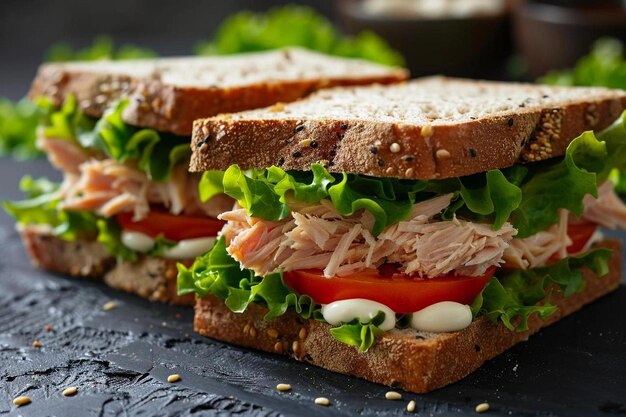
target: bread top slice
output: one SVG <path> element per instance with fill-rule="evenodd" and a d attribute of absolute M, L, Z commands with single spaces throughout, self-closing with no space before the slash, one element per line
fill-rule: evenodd
<path fill-rule="evenodd" d="M 339 58 L 296 48 L 289 48 L 284 50 L 214 57 L 188 57 L 117 61 L 80 62 L 45 64 L 41 66 L 29 92 L 29 97 L 47 96 L 58 106 L 69 93 L 77 97 L 80 108 L 89 115 L 99 117 L 108 106 L 123 97 L 129 97 L 130 103 L 122 116 L 127 123 L 182 135 L 191 135 L 193 120 L 203 117 L 263 107 L 279 102 L 289 102 L 305 96 L 318 89 L 335 86 L 398 82 L 409 77 L 405 69 L 389 67 L 356 59 Z"/>
<path fill-rule="evenodd" d="M 311 164 L 322 161 L 331 172 L 359 173 L 380 177 L 428 179 L 462 176 L 563 155 L 569 142 L 586 130 L 602 130 L 616 120 L 626 106 L 626 92 L 601 88 L 573 88 L 457 79 L 441 77 L 429 77 L 389 86 L 338 88 L 320 91 L 305 99 L 290 104 L 199 120 L 194 125 L 191 171 L 222 170 L 235 163 L 244 168 L 260 168 L 276 165 L 288 170 L 308 170 Z"/>

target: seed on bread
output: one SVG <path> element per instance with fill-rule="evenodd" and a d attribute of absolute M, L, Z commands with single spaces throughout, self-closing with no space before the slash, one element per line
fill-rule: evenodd
<path fill-rule="evenodd" d="M 276 338 L 279 336 L 279 332 L 275 329 L 274 328 L 270 328 L 266 330 L 267 335 L 272 338 Z"/>
<path fill-rule="evenodd" d="M 449 151 L 445 149 L 440 149 L 436 151 L 436 155 L 437 159 L 441 159 L 439 160 L 450 158 L 451 155 Z"/>

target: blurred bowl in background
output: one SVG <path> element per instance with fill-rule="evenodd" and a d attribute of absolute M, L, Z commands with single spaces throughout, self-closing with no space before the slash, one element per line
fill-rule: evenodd
<path fill-rule="evenodd" d="M 514 30 L 516 46 L 524 63 L 527 76 L 535 78 L 555 69 L 561 69 L 573 66 L 580 57 L 587 54 L 595 40 L 606 35 L 626 42 L 626 7 L 622 1 L 586 0 L 588 1 L 526 0 L 518 3 L 514 12 Z"/>
<path fill-rule="evenodd" d="M 413 77 L 435 74 L 483 78 L 503 78 L 507 59 L 512 53 L 512 43 L 510 33 L 509 4 L 508 0 L 427 0 L 418 1 L 414 0 L 340 0 L 336 3 L 339 21 L 346 32 L 353 34 L 363 30 L 371 30 L 387 40 L 391 46 L 403 54 Z"/>

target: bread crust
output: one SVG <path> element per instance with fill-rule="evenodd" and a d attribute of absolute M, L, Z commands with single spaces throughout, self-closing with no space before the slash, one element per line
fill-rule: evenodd
<path fill-rule="evenodd" d="M 105 249 L 101 244 L 92 239 L 81 239 L 74 241 L 63 240 L 53 234 L 47 226 L 27 225 L 20 228 L 22 240 L 30 255 L 34 265 L 42 269 L 75 277 L 102 280 L 111 287 L 131 293 L 152 301 L 176 305 L 193 305 L 194 301 L 193 295 L 177 296 L 177 272 L 176 263 L 181 262 L 189 266 L 194 260 L 175 260 L 140 256 L 137 262 L 117 262 Z"/>
<path fill-rule="evenodd" d="M 621 241 L 608 240 L 597 245 L 613 249 L 609 273 L 600 279 L 588 270 L 583 271 L 586 284 L 585 290 L 564 299 L 560 293 L 553 295 L 551 302 L 559 307 L 557 312 L 545 320 L 541 320 L 535 315 L 530 318 L 528 331 L 519 333 L 509 331 L 502 324 L 497 325 L 484 317 L 478 319 L 467 328 L 458 332 L 437 334 L 420 332 L 411 329 L 395 330 L 386 333 L 365 353 L 360 353 L 357 349 L 334 340 L 329 332 L 330 325 L 312 320 L 304 320 L 293 312 L 269 321 L 262 320 L 267 309 L 258 305 L 251 305 L 246 312 L 239 314 L 231 312 L 221 300 L 213 296 L 198 299 L 195 308 L 194 330 L 203 335 L 226 342 L 250 348 L 287 355 L 299 360 L 333 371 L 366 379 L 370 381 L 419 393 L 425 393 L 460 380 L 478 368 L 486 361 L 493 358 L 537 331 L 576 311 L 585 305 L 617 288 L 621 281 Z"/>
<path fill-rule="evenodd" d="M 288 106 L 283 117 L 272 116 L 283 110 L 254 111 L 252 116 L 228 115 L 196 121 L 194 125 L 190 171 L 224 170 L 234 163 L 243 168 L 263 168 L 275 165 L 287 170 L 309 170 L 312 163 L 323 162 L 330 172 L 345 172 L 375 176 L 426 180 L 469 175 L 495 169 L 507 168 L 517 163 L 534 162 L 563 155 L 569 142 L 586 130 L 601 130 L 609 126 L 626 107 L 626 92 L 598 89 L 596 95 L 583 100 L 562 102 L 557 106 L 529 106 L 453 124 L 433 125 L 357 119 L 351 120 L 333 118 L 331 109 L 327 119 L 290 119 Z M 498 86 L 502 83 L 479 82 L 441 78 L 440 83 L 477 84 Z M 315 114 L 323 113 L 323 99 L 315 102 Z M 434 82 L 430 79 L 410 81 L 415 84 Z M 332 97 L 332 90 L 326 90 L 323 95 Z M 538 88 L 527 85 L 520 85 L 521 89 Z"/>
<path fill-rule="evenodd" d="M 123 113 L 123 120 L 132 125 L 183 135 L 191 135 L 193 121 L 200 118 L 268 106 L 280 102 L 289 102 L 303 97 L 319 89 L 337 86 L 366 85 L 373 83 L 385 84 L 398 82 L 408 78 L 408 73 L 405 69 L 393 68 L 379 71 L 379 75 L 347 74 L 340 76 L 324 76 L 303 80 L 268 81 L 225 87 L 213 86 L 185 87 L 174 85 L 162 80 L 156 71 L 148 77 L 138 77 L 121 72 L 109 73 L 88 68 L 61 64 L 45 64 L 40 67 L 28 95 L 31 99 L 42 96 L 50 98 L 55 105 L 60 105 L 69 93 L 75 96 L 82 111 L 93 117 L 100 117 L 106 109 L 121 98 L 129 97 L 129 105 Z M 192 71 L 194 64 L 190 63 L 189 68 L 180 67 L 181 74 Z M 330 63 L 333 58 L 323 56 Z M 250 58 L 253 65 L 256 58 Z"/>

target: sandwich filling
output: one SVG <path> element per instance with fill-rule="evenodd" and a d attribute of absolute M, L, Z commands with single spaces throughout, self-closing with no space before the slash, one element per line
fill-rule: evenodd
<path fill-rule="evenodd" d="M 465 177 L 426 181 L 377 178 L 354 174 L 330 174 L 322 164 L 312 164 L 310 172 L 287 172 L 276 166 L 261 170 L 243 170 L 234 165 L 224 172 L 206 171 L 198 187 L 203 202 L 223 193 L 238 201 L 234 208 L 217 216 L 226 223 L 215 246 L 188 268 L 179 264 L 179 293 L 212 294 L 224 299 L 228 308 L 240 313 L 251 303 L 265 304 L 268 319 L 292 310 L 306 318 L 314 318 L 332 324 L 331 334 L 337 339 L 366 351 L 380 332 L 406 327 L 429 332 L 461 330 L 482 314 L 512 330 L 525 331 L 531 314 L 547 317 L 557 309 L 549 301 L 555 287 L 567 296 L 583 289 L 582 267 L 600 276 L 607 273 L 611 251 L 594 244 L 603 239 L 597 227 L 626 229 L 626 206 L 615 193 L 611 175 L 624 166 L 622 152 L 626 152 L 626 129 L 622 118 L 602 133 L 586 132 L 571 142 L 564 156 L 540 163 L 519 165 Z"/>
<path fill-rule="evenodd" d="M 189 138 L 128 126 L 122 120 L 122 113 L 127 105 L 125 100 L 110 109 L 97 121 L 80 112 L 75 99 L 69 95 L 61 109 L 57 109 L 43 99 L 39 102 L 46 114 L 38 131 L 38 147 L 45 151 L 51 163 L 63 173 L 63 182 L 57 185 L 42 180 L 34 181 L 28 177 L 21 186 L 31 199 L 25 201 L 5 203 L 6 209 L 17 218 L 19 224 L 41 224 L 50 226 L 52 232 L 64 239 L 96 239 L 102 243 L 111 255 L 121 260 L 135 260 L 141 254 L 178 259 L 193 259 L 211 248 L 224 222 L 217 219 L 218 214 L 232 207 L 232 199 L 224 195 L 217 195 L 207 201 L 201 201 L 198 194 L 200 175 L 189 173 L 187 169 L 190 155 Z"/>

